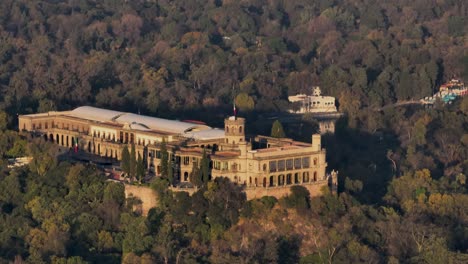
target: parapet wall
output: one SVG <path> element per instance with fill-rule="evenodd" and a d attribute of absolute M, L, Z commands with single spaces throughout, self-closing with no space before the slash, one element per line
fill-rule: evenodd
<path fill-rule="evenodd" d="M 275 197 L 279 199 L 280 198 L 289 195 L 291 192 L 291 187 L 295 185 L 290 185 L 282 187 L 268 187 L 270 188 L 256 187 L 244 189 L 248 200 L 260 198 L 264 196 L 271 196 Z M 317 183 L 305 184 L 298 185 L 305 187 L 309 192 L 311 197 L 322 196 L 322 189 L 324 186 L 328 186 L 327 181 Z"/>
<path fill-rule="evenodd" d="M 141 207 L 137 209 L 141 210 L 142 215 L 147 215 L 149 210 L 157 206 L 157 196 L 155 192 L 149 187 L 145 186 L 140 186 L 125 184 L 125 196 L 126 198 L 133 197 L 140 199 L 142 202 Z"/>
<path fill-rule="evenodd" d="M 157 206 L 157 196 L 155 192 L 149 187 L 145 186 L 140 186 L 125 184 L 125 194 L 126 198 L 133 197 L 139 198 L 142 202 L 141 206 L 136 209 L 141 210 L 142 214 L 146 216 L 150 209 Z M 295 185 L 289 185 L 282 187 L 271 187 L 267 188 L 259 187 L 248 188 L 244 190 L 246 194 L 247 200 L 250 200 L 263 197 L 264 196 L 273 196 L 279 199 L 280 198 L 290 194 L 290 187 Z M 306 188 L 309 192 L 312 198 L 314 197 L 322 195 L 322 189 L 324 186 L 328 186 L 326 181 L 321 182 L 308 184 L 303 184 L 299 185 Z M 185 191 L 191 195 L 198 189 L 192 188 L 188 189 L 178 188 L 170 188 L 174 192 Z"/>

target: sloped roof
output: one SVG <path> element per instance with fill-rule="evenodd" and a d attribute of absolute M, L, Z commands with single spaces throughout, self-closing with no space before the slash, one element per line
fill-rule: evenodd
<path fill-rule="evenodd" d="M 98 121 L 100 122 L 113 121 L 113 118 L 117 117 L 119 115 L 124 114 L 124 112 L 115 111 L 87 106 L 83 106 L 75 109 L 71 111 L 67 114 L 72 116 L 89 120 Z"/>
<path fill-rule="evenodd" d="M 124 112 L 110 110 L 88 106 L 82 106 L 66 113 L 66 115 L 98 122 L 112 122 L 120 124 L 129 124 L 132 130 L 149 131 L 153 130 L 177 134 L 181 135 L 185 137 L 203 140 L 220 138 L 224 137 L 224 131 L 220 129 L 215 129 L 203 124 L 198 124 L 174 120 L 170 120 Z"/>
<path fill-rule="evenodd" d="M 223 130 L 216 128 L 212 128 L 214 129 L 210 129 L 199 131 L 192 131 L 184 133 L 184 136 L 189 138 L 193 138 L 199 140 L 209 140 L 222 138 L 226 135 L 224 135 L 224 130 Z"/>
<path fill-rule="evenodd" d="M 159 118 L 140 115 L 129 113 L 120 116 L 114 121 L 121 123 L 126 123 L 130 124 L 135 123 L 144 125 L 151 129 L 169 132 L 178 133 L 184 133 L 185 131 L 196 130 L 201 130 L 210 129 L 209 126 L 190 123 L 179 121 Z"/>

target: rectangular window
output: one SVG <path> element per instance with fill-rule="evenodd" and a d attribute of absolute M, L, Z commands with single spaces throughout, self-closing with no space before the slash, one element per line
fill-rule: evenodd
<path fill-rule="evenodd" d="M 228 170 L 228 162 L 223 162 L 222 166 L 222 170 Z"/>
<path fill-rule="evenodd" d="M 309 168 L 310 166 L 310 157 L 303 157 L 302 160 L 302 164 L 303 168 Z"/>
<path fill-rule="evenodd" d="M 284 171 L 285 169 L 285 160 L 282 160 L 278 161 L 278 171 Z"/>
<path fill-rule="evenodd" d="M 293 168 L 293 159 L 289 159 L 287 160 L 286 161 L 286 169 L 288 170 L 292 170 Z"/>
<path fill-rule="evenodd" d="M 157 159 L 161 159 L 161 151 L 157 150 L 156 153 L 156 157 Z"/>
<path fill-rule="evenodd" d="M 184 166 L 185 165 L 189 165 L 190 161 L 190 157 L 186 156 L 184 156 L 183 161 Z"/>
<path fill-rule="evenodd" d="M 295 159 L 294 160 L 294 168 L 296 169 L 300 169 L 301 167 L 301 159 L 299 158 Z"/>
<path fill-rule="evenodd" d="M 269 168 L 270 172 L 276 172 L 277 170 L 277 162 L 275 161 L 270 161 L 269 164 Z"/>

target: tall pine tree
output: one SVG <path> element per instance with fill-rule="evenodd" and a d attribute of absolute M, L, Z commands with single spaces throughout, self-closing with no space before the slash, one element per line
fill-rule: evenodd
<path fill-rule="evenodd" d="M 202 173 L 201 172 L 199 167 L 196 162 L 193 162 L 192 171 L 190 175 L 190 182 L 192 182 L 195 186 L 200 187 L 203 185 Z"/>
<path fill-rule="evenodd" d="M 129 177 L 130 175 L 130 154 L 127 146 L 125 145 L 122 151 L 121 167 L 122 171 L 126 173 Z"/>
<path fill-rule="evenodd" d="M 140 154 L 138 154 L 138 158 L 136 164 L 136 177 L 139 182 L 140 183 L 141 183 L 145 174 L 145 169 L 144 165 L 143 160 Z"/>
<path fill-rule="evenodd" d="M 160 146 L 161 158 L 161 173 L 163 177 L 168 177 L 168 153 L 166 143 L 164 137 L 163 139 Z"/>
<path fill-rule="evenodd" d="M 200 166 L 201 174 L 201 179 L 204 184 L 205 184 L 208 182 L 209 178 L 209 160 L 207 156 L 206 150 L 204 148 L 201 162 L 201 168 Z"/>
<path fill-rule="evenodd" d="M 174 184 L 174 163 L 173 159 L 170 159 L 168 169 L 167 177 L 170 183 L 170 184 Z"/>
<path fill-rule="evenodd" d="M 132 142 L 130 156 L 130 178 L 133 179 L 136 175 L 136 169 L 137 165 L 136 158 L 136 153 L 135 146 Z"/>

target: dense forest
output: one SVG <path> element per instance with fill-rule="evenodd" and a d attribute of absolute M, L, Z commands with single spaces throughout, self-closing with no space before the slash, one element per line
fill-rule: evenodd
<path fill-rule="evenodd" d="M 0 5 L 0 263 L 416 263 L 468 263 L 468 97 L 448 106 L 438 102 L 430 109 L 415 107 L 378 109 L 395 102 L 429 96 L 444 82 L 453 77 L 468 81 L 468 5 L 462 0 L 429 1 L 425 0 L 374 1 L 370 0 L 264 1 L 214 1 L 22 0 L 1 0 Z M 251 133 L 271 131 L 260 122 L 264 113 L 286 111 L 288 95 L 309 92 L 313 85 L 319 85 L 325 94 L 337 97 L 340 110 L 347 114 L 337 122 L 336 134 L 323 137 L 329 168 L 339 170 L 339 195 L 327 192 L 321 197 L 312 199 L 306 190 L 296 186 L 290 196 L 278 200 L 270 196 L 247 202 L 239 187 L 221 178 L 210 182 L 192 196 L 168 191 L 165 178 L 151 183 L 159 198 L 159 205 L 145 217 L 132 210 L 138 200 L 125 199 L 123 185 L 106 181 L 102 172 L 90 165 L 74 164 L 58 160 L 55 146 L 15 131 L 16 115 L 53 110 L 68 110 L 82 104 L 172 118 L 198 118 L 209 123 L 227 116 L 234 100 L 242 115 L 249 117 Z M 33 162 L 25 168 L 8 169 L 6 158 L 33 155 Z M 286 136 L 310 139 L 310 127 L 289 127 L 285 125 Z"/>
<path fill-rule="evenodd" d="M 388 104 L 394 101 L 431 95 L 439 84 L 452 77 L 468 79 L 468 56 L 466 52 L 467 15 L 468 7 L 464 0 L 432 1 L 421 0 L 375 1 L 338 1 L 334 0 L 300 1 L 188 1 L 48 0 L 5 0 L 0 2 L 0 76 L 1 108 L 12 114 L 19 114 L 56 109 L 61 110 L 81 105 L 91 105 L 163 115 L 186 110 L 227 109 L 235 96 L 241 111 L 271 111 L 284 110 L 288 93 L 309 92 L 311 85 L 320 85 L 325 93 L 339 98 L 343 109 L 355 117 L 358 109 Z"/>

